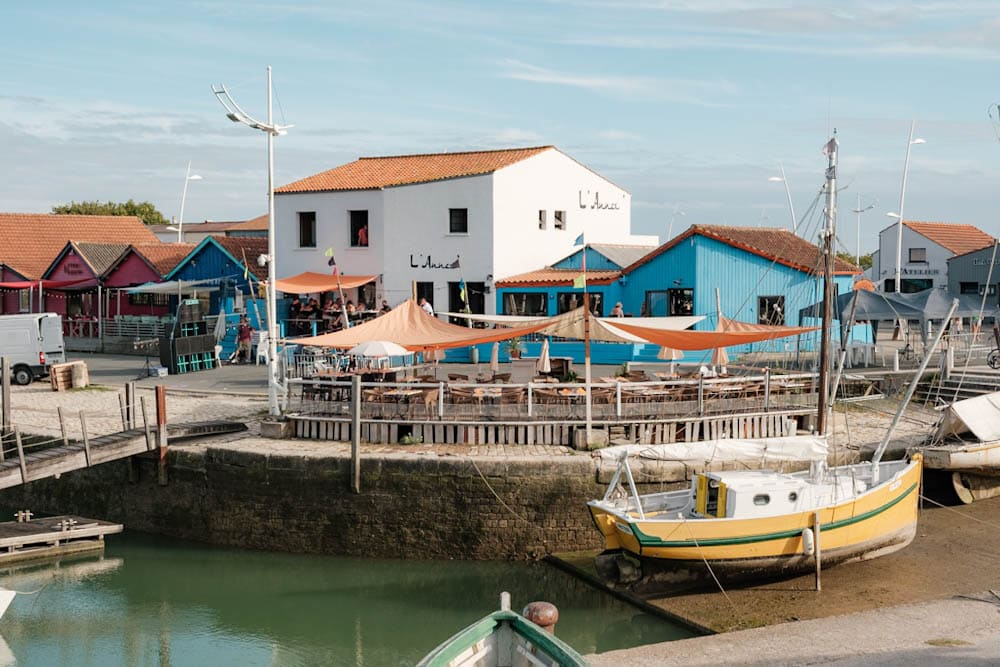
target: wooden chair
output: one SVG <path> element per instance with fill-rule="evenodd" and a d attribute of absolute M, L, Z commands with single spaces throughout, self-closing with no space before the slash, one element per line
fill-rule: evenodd
<path fill-rule="evenodd" d="M 468 375 L 455 373 L 448 373 L 448 379 L 453 382 L 464 381 L 468 381 Z"/>
<path fill-rule="evenodd" d="M 429 419 L 437 415 L 437 408 L 440 392 L 438 388 L 424 390 L 422 396 L 425 413 L 428 419 Z"/>
<path fill-rule="evenodd" d="M 506 383 L 510 381 L 512 373 L 497 373 L 492 376 L 492 381 L 496 383 Z"/>

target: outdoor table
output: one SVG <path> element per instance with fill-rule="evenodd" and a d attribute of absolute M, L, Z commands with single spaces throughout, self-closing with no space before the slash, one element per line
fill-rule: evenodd
<path fill-rule="evenodd" d="M 397 404 L 397 416 L 404 416 L 411 404 L 413 398 L 420 396 L 424 393 L 418 389 L 390 389 L 383 392 L 382 396 L 389 399 Z"/>

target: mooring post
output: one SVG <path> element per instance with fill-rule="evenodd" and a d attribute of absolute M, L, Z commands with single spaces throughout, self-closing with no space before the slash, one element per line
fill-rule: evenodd
<path fill-rule="evenodd" d="M 68 446 L 69 442 L 68 438 L 67 429 L 64 412 L 62 406 L 57 406 L 57 413 L 59 421 L 60 428 L 63 446 Z"/>
<path fill-rule="evenodd" d="M 770 397 L 771 387 L 771 380 L 770 367 L 764 369 L 764 374 L 765 378 L 764 383 L 764 410 L 765 412 L 769 410 Z"/>
<path fill-rule="evenodd" d="M 89 438 L 87 432 L 86 420 L 84 411 L 80 410 L 79 414 L 81 426 L 84 448 L 86 466 L 90 468 L 91 462 L 89 443 Z"/>
<path fill-rule="evenodd" d="M 126 400 L 124 396 L 119 392 L 118 397 L 119 401 L 120 413 L 122 425 L 122 430 L 124 431 L 128 430 L 128 423 L 126 413 Z"/>
<path fill-rule="evenodd" d="M 11 411 L 11 389 L 10 366 L 7 356 L 0 358 L 0 436 L 6 435 L 10 430 L 12 426 Z"/>
<path fill-rule="evenodd" d="M 152 438 L 148 416 L 147 406 L 145 397 L 144 396 L 140 398 L 141 409 L 143 421 L 143 428 L 145 436 L 147 451 L 151 451 L 153 448 Z"/>
<path fill-rule="evenodd" d="M 821 534 L 820 515 L 818 511 L 813 514 L 813 524 L 815 551 L 815 587 L 816 591 L 821 591 Z"/>
<path fill-rule="evenodd" d="M 166 386 L 161 384 L 156 386 L 155 390 L 156 406 L 157 432 L 157 443 L 159 451 L 158 464 L 158 483 L 164 487 L 167 483 L 167 468 L 166 464 L 168 443 L 167 424 L 166 397 Z"/>
<path fill-rule="evenodd" d="M 126 429 L 130 430 L 136 428 L 136 388 L 134 380 L 125 384 L 125 401 Z"/>
<path fill-rule="evenodd" d="M 354 374 L 352 378 L 351 409 L 351 488 L 356 493 L 360 493 L 360 449 L 361 379 L 360 375 Z"/>
<path fill-rule="evenodd" d="M 14 432 L 22 479 L 22 483 L 28 483 L 27 473 L 20 430 L 15 427 Z"/>

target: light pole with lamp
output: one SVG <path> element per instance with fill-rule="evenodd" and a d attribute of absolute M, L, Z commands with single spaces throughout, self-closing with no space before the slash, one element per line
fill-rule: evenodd
<path fill-rule="evenodd" d="M 272 91 L 272 80 L 271 67 L 267 66 L 267 123 L 258 121 L 248 114 L 234 101 L 224 85 L 212 86 L 212 91 L 227 111 L 227 116 L 230 120 L 264 132 L 267 136 L 268 226 L 268 254 L 266 258 L 268 270 L 267 290 L 268 370 L 268 385 L 269 411 L 272 416 L 280 416 L 280 407 L 278 402 L 279 370 L 277 355 L 277 339 L 278 335 L 275 286 L 276 279 L 275 258 L 274 183 L 274 170 L 273 137 L 286 134 L 291 125 L 278 125 L 273 122 Z"/>
<path fill-rule="evenodd" d="M 859 193 L 857 197 L 857 208 L 852 211 L 857 215 L 857 250 L 856 261 L 859 268 L 860 266 L 861 234 L 861 215 L 866 212 L 874 208 L 878 203 L 877 199 L 867 206 L 862 208 L 861 201 L 861 194 Z"/>
<path fill-rule="evenodd" d="M 791 220 L 793 234 L 797 234 L 797 222 L 790 192 L 790 188 L 784 171 L 782 162 L 779 161 L 778 163 L 781 176 L 773 176 L 768 179 L 769 182 L 781 182 L 784 184 Z"/>
<path fill-rule="evenodd" d="M 202 180 L 202 176 L 195 174 L 191 174 L 191 161 L 189 161 L 186 174 L 182 195 L 179 217 L 177 228 L 177 242 L 179 243 L 183 242 L 183 227 L 184 211 L 188 186 L 188 182 L 195 180 Z"/>
<path fill-rule="evenodd" d="M 911 121 L 911 125 L 905 155 L 900 196 L 899 210 L 898 213 L 887 213 L 888 217 L 898 218 L 896 255 L 895 280 L 895 291 L 902 294 L 901 277 L 901 259 L 903 224 L 904 224 L 904 208 L 908 169 L 911 147 L 914 145 L 927 143 L 924 139 L 920 138 L 914 139 L 913 135 L 915 127 L 915 121 Z"/>

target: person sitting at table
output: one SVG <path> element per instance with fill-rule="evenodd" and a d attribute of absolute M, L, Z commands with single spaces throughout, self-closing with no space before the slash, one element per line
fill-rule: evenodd
<path fill-rule="evenodd" d="M 384 314 L 390 312 L 391 307 L 386 299 L 383 299 L 380 310 L 379 309 L 380 314 Z"/>
<path fill-rule="evenodd" d="M 329 315 L 333 311 L 334 307 L 334 303 L 331 298 L 327 298 L 324 304 L 323 309 L 324 314 Z"/>
<path fill-rule="evenodd" d="M 346 306 L 346 312 L 349 317 L 355 315 L 356 311 L 355 306 L 351 300 L 348 300 Z"/>
<path fill-rule="evenodd" d="M 289 319 L 296 319 L 300 316 L 302 305 L 297 295 L 292 300 L 289 306 Z"/>
<path fill-rule="evenodd" d="M 360 314 L 367 311 L 367 307 L 366 303 L 362 300 L 359 300 L 359 301 L 356 307 L 356 313 Z"/>
<path fill-rule="evenodd" d="M 624 313 L 623 308 L 621 302 L 617 302 L 613 308 L 610 314 L 611 317 L 624 317 Z"/>

